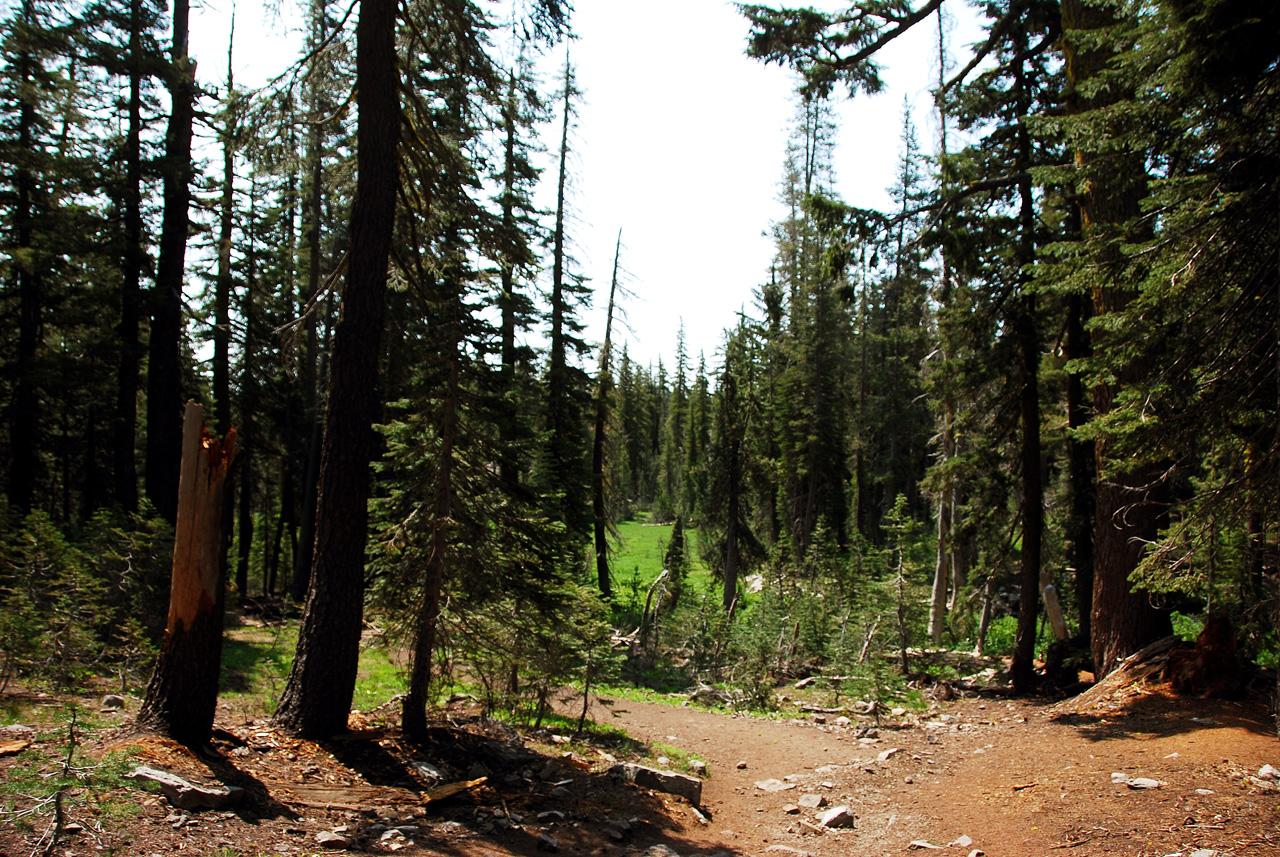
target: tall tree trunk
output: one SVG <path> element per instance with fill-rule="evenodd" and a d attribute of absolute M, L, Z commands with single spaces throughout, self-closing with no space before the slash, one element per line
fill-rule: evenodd
<path fill-rule="evenodd" d="M 1071 491 L 1070 508 L 1066 531 L 1068 547 L 1068 566 L 1075 573 L 1075 600 L 1079 623 L 1079 638 L 1085 641 L 1091 640 L 1091 616 L 1094 593 L 1094 531 L 1096 512 L 1094 502 L 1094 487 L 1095 475 L 1093 442 L 1072 437 L 1068 437 L 1068 479 Z M 1086 296 L 1074 293 L 1068 297 L 1068 317 L 1065 348 L 1065 356 L 1070 361 L 1082 361 L 1091 355 L 1085 328 L 1089 302 Z M 1068 428 L 1073 431 L 1080 429 L 1088 420 L 1085 385 L 1079 372 L 1071 372 L 1067 379 L 1067 406 Z"/>
<path fill-rule="evenodd" d="M 1172 631 L 1168 613 L 1153 608 L 1146 594 L 1132 589 L 1128 578 L 1141 559 L 1145 545 L 1156 538 L 1164 515 L 1164 489 L 1158 484 L 1158 472 L 1148 467 L 1136 473 L 1118 475 L 1108 461 L 1108 439 L 1100 436 L 1095 445 L 1096 486 L 1096 531 L 1094 547 L 1094 586 L 1091 616 L 1091 644 L 1096 674 L 1100 677 L 1113 670 L 1119 659 Z M 1085 240 L 1096 233 L 1125 223 L 1140 214 L 1140 202 L 1146 191 L 1145 167 L 1140 155 L 1113 152 L 1101 157 L 1078 151 L 1075 162 L 1091 170 L 1087 191 L 1080 200 L 1081 232 Z M 1081 86 L 1099 73 L 1112 56 L 1105 48 L 1079 48 L 1075 32 L 1103 29 L 1115 23 L 1112 10 L 1075 0 L 1063 0 L 1061 5 L 1070 111 L 1101 109 L 1124 97 L 1114 86 L 1089 99 L 1078 95 Z M 1116 242 L 1099 250 L 1092 299 L 1095 317 L 1124 310 L 1135 294 L 1124 281 L 1122 252 Z M 1103 382 L 1093 389 L 1094 414 L 1103 415 L 1113 409 L 1117 385 Z M 1123 387 L 1135 379 L 1135 367 L 1125 366 L 1116 373 L 1116 384 Z M 1096 353 L 1106 353 L 1106 336 L 1100 329 L 1094 331 L 1093 347 Z"/>
<path fill-rule="evenodd" d="M 409 683 L 402 710 L 402 732 L 411 739 L 420 740 L 427 734 L 426 711 L 432 664 L 437 642 L 439 617 L 449 551 L 448 534 L 454 496 L 453 467 L 453 450 L 459 434 L 461 320 L 461 297 L 456 292 L 460 284 L 451 276 L 445 278 L 444 286 L 456 291 L 450 300 L 449 317 L 442 320 L 447 327 L 447 340 L 443 345 L 443 352 L 448 358 L 447 377 L 439 428 L 440 441 L 434 491 L 430 532 L 431 543 L 420 601 Z"/>
<path fill-rule="evenodd" d="M 136 461 L 137 401 L 139 386 L 139 367 L 143 351 L 139 338 L 141 311 L 141 286 L 144 255 L 143 245 L 141 143 L 142 116 L 141 0 L 130 0 L 128 128 L 125 145 L 125 183 L 123 194 L 124 245 L 122 255 L 120 320 L 116 330 L 120 351 L 117 373 L 117 397 L 113 433 L 113 456 L 114 492 L 117 503 L 127 512 L 138 511 L 138 495 Z"/>
<path fill-rule="evenodd" d="M 13 396 L 9 409 L 9 429 L 10 455 L 7 494 L 10 505 L 22 514 L 33 506 L 38 466 L 38 403 L 36 365 L 42 326 L 42 286 L 36 259 L 38 254 L 32 253 L 35 181 L 29 161 L 34 154 L 34 131 L 36 119 L 33 86 L 34 60 L 28 50 L 21 50 L 17 57 L 17 75 L 21 84 L 17 137 L 18 163 L 14 180 L 16 197 L 12 220 L 14 247 L 28 252 L 15 263 L 18 297 L 18 351 Z M 24 24 L 35 27 L 34 10 L 31 0 L 24 0 L 21 14 Z"/>
<path fill-rule="evenodd" d="M 254 442 L 254 424 L 259 402 L 253 365 L 256 348 L 255 292 L 257 288 L 257 182 L 255 177 L 250 184 L 250 206 L 246 233 L 247 243 L 245 281 L 241 307 L 245 328 L 241 371 L 240 398 L 241 430 L 247 448 Z M 252 454 L 246 453 L 240 469 L 240 503 L 237 527 L 238 543 L 238 555 L 235 579 L 237 591 L 242 602 L 249 596 L 248 579 L 254 535 L 253 497 L 256 485 Z"/>
<path fill-rule="evenodd" d="M 557 199 L 552 241 L 552 279 L 550 301 L 550 317 L 551 323 L 547 380 L 547 433 L 550 446 L 549 463 L 553 486 L 563 494 L 562 517 L 571 538 L 582 535 L 578 528 L 582 521 L 583 511 L 574 507 L 576 501 L 583 499 L 576 485 L 571 484 L 575 470 L 569 458 L 572 450 L 570 436 L 575 428 L 571 423 L 574 406 L 570 400 L 573 393 L 568 376 L 568 308 L 565 284 L 566 268 L 566 234 L 565 227 L 567 201 L 568 145 L 573 89 L 573 67 L 566 63 L 562 105 L 563 110 L 557 184 Z"/>
<path fill-rule="evenodd" d="M 1021 429 L 1022 532 L 1019 611 L 1011 669 L 1013 689 L 1018 693 L 1029 693 L 1035 685 L 1034 664 L 1039 606 L 1043 532 L 1044 524 L 1039 395 L 1039 373 L 1040 351 L 1036 300 L 1031 288 L 1031 266 L 1035 260 L 1035 205 L 1030 177 L 1018 183 L 1020 203 L 1017 258 L 1020 295 L 1013 325 L 1019 356 L 1019 401 Z M 1016 169 L 1025 176 L 1032 165 L 1032 142 L 1024 121 L 1020 121 L 1016 130 L 1018 151 Z M 1019 101 L 1019 116 L 1026 116 L 1031 106 L 1030 85 L 1024 65 L 1015 70 L 1016 97 Z M 1026 34 L 1019 34 L 1018 51 L 1025 52 Z"/>
<path fill-rule="evenodd" d="M 351 218 L 350 260 L 341 313 L 335 334 L 319 486 L 314 557 L 310 585 L 295 658 L 274 720 L 282 729 L 300 736 L 321 737 L 345 731 L 354 691 L 362 617 L 373 417 L 378 407 L 378 360 L 385 315 L 385 291 L 398 188 L 399 82 L 395 44 L 397 0 L 361 0 L 357 37 L 357 164 L 358 178 Z"/>
<path fill-rule="evenodd" d="M 610 363 L 611 351 L 611 332 L 618 278 L 621 233 L 620 229 L 615 249 L 615 254 L 606 319 L 606 328 L 601 353 L 594 431 L 592 463 L 594 536 L 597 580 L 601 594 L 606 600 L 612 597 L 607 543 L 608 519 L 606 497 L 605 455 L 606 449 L 606 429 L 611 405 L 612 379 Z"/>
<path fill-rule="evenodd" d="M 234 429 L 225 437 L 225 446 L 205 430 L 202 406 L 190 401 L 185 410 L 181 471 L 169 611 L 161 651 L 137 719 L 139 726 L 171 737 L 188 746 L 205 745 L 211 736 L 217 699 L 224 613 L 225 565 L 229 521 L 224 518 L 229 473 L 238 452 Z"/>
<path fill-rule="evenodd" d="M 954 416 L 955 410 L 951 396 L 944 394 L 941 432 L 941 461 L 944 467 L 943 484 L 939 490 L 937 509 L 937 539 L 934 577 L 931 594 L 928 634 L 935 646 L 940 644 L 943 624 L 948 611 L 948 587 L 952 580 L 954 546 L 952 542 L 952 527 L 954 511 L 955 486 L 946 464 L 955 457 Z M 946 159 L 949 154 L 947 112 L 942 105 L 947 67 L 946 30 L 943 10 L 940 6 L 937 11 L 937 36 L 938 84 L 937 111 L 940 133 L 939 160 L 942 164 L 940 180 L 945 188 L 947 182 Z M 939 293 L 938 302 L 945 306 L 950 298 L 950 270 L 945 248 L 940 251 Z M 944 350 L 940 355 L 944 361 L 948 358 Z"/>
<path fill-rule="evenodd" d="M 515 451 L 518 434 L 516 395 L 516 370 L 517 356 L 516 333 L 517 324 L 515 259 L 509 257 L 501 261 L 501 292 L 498 299 L 500 314 L 500 340 L 503 394 L 500 434 L 502 446 L 499 456 L 499 474 L 502 481 L 510 489 L 518 485 L 521 479 L 519 462 Z M 504 158 L 502 208 L 502 228 L 510 242 L 517 229 L 515 217 L 517 123 L 519 107 L 516 72 L 509 73 L 507 100 L 503 112 Z"/>
<path fill-rule="evenodd" d="M 301 369 L 301 383 L 305 406 L 307 432 L 306 467 L 303 476 L 300 548 L 295 555 L 290 595 L 300 603 L 306 596 L 312 570 L 323 429 L 320 386 L 322 374 L 320 370 L 319 303 L 323 257 L 321 238 L 324 206 L 323 136 L 319 70 L 313 67 L 308 109 L 311 125 L 308 147 L 308 168 L 310 175 L 310 194 L 306 213 L 308 262 L 307 303 L 309 310 L 304 321 L 306 334 L 306 352 Z M 312 44 L 317 47 L 325 40 L 327 32 L 327 1 L 315 0 L 312 9 Z"/>
<path fill-rule="evenodd" d="M 145 481 L 147 494 L 161 516 L 172 524 L 176 519 L 178 482 L 182 441 L 181 347 L 185 256 L 188 233 L 189 184 L 192 171 L 191 154 L 195 91 L 195 64 L 188 54 L 189 0 L 173 0 L 173 39 L 168 80 L 172 105 L 166 137 L 163 186 L 164 208 L 152 308 L 148 368 L 146 470 Z"/>
<path fill-rule="evenodd" d="M 215 432 L 223 435 L 231 428 L 231 410 L 230 357 L 231 325 L 230 312 L 232 285 L 231 257 L 234 221 L 234 156 L 237 131 L 233 68 L 234 12 L 233 8 L 227 55 L 228 66 L 225 114 L 222 132 L 223 164 L 219 218 L 218 261 L 215 289 L 215 305 L 213 334 L 214 356 L 212 369 L 215 410 Z"/>

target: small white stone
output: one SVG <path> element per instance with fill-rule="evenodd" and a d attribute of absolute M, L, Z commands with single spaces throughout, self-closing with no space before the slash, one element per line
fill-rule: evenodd
<path fill-rule="evenodd" d="M 820 826 L 825 828 L 844 827 L 849 827 L 853 826 L 855 820 L 854 815 L 850 809 L 846 806 L 841 806 L 830 809 L 818 816 L 818 822 Z"/>

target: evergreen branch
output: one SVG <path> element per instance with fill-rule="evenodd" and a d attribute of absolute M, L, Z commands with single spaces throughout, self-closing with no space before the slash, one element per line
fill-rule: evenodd
<path fill-rule="evenodd" d="M 842 71 L 857 65 L 869 59 L 881 49 L 920 21 L 932 15 L 944 0 L 931 0 L 923 8 L 902 18 L 885 16 L 886 20 L 893 21 L 899 24 L 896 28 L 884 33 L 872 43 L 850 57 L 838 58 L 829 64 L 833 70 Z M 823 63 L 816 56 L 813 61 Z"/>
<path fill-rule="evenodd" d="M 327 35 L 325 39 L 288 67 L 285 71 L 268 81 L 266 85 L 262 87 L 261 92 L 268 92 L 274 90 L 280 82 L 286 79 L 296 80 L 298 73 L 332 45 L 332 44 L 341 33 L 361 0 L 352 0 L 351 4 L 335 28 Z"/>
<path fill-rule="evenodd" d="M 974 54 L 969 63 L 958 73 L 945 83 L 936 97 L 940 99 L 944 97 L 948 91 L 959 84 L 984 60 L 1011 29 L 1023 10 L 1025 0 L 1012 4 L 1010 7 L 991 29 L 988 38 Z"/>

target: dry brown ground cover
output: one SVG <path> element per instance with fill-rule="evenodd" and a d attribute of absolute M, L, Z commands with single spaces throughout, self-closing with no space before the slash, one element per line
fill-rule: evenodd
<path fill-rule="evenodd" d="M 216 741 L 202 756 L 165 740 L 133 733 L 128 709 L 117 726 L 96 731 L 84 749 L 93 757 L 110 750 L 131 752 L 131 761 L 171 771 L 197 783 L 240 785 L 248 799 L 231 811 L 184 812 L 170 807 L 164 798 L 118 782 L 105 790 L 85 788 L 65 796 L 67 828 L 50 853 L 58 855 L 131 854 L 293 855 L 322 853 L 317 835 L 336 830 L 360 852 L 498 857 L 546 852 L 620 857 L 639 851 L 781 857 L 931 853 L 930 844 L 947 854 L 1030 855 L 1189 855 L 1202 848 L 1224 855 L 1280 854 L 1280 784 L 1255 776 L 1264 763 L 1280 767 L 1280 747 L 1270 713 L 1261 701 L 1204 700 L 1177 696 L 1160 684 L 1137 683 L 1056 702 L 1010 699 L 997 692 L 974 692 L 916 714 L 856 716 L 838 725 L 833 714 L 769 719 L 648 702 L 615 701 L 593 706 L 593 715 L 629 734 L 567 744 L 546 732 L 522 736 L 505 726 L 480 720 L 464 699 L 447 709 L 425 746 L 403 742 L 388 714 L 358 717 L 348 740 L 314 744 L 278 734 L 265 723 L 221 708 Z M 657 755 L 670 746 L 708 763 L 700 814 L 683 800 L 616 781 L 606 773 L 613 761 Z M 0 827 L 0 854 L 22 857 L 44 850 L 52 815 L 32 815 L 25 831 L 7 818 Z M 47 734 L 33 746 L 0 759 L 0 775 L 11 781 L 37 764 L 54 771 L 64 753 L 61 737 Z M 829 807 L 847 805 L 857 818 L 852 828 L 815 830 L 816 810 L 794 809 L 802 795 L 817 795 Z M 435 783 L 414 764 L 434 765 L 446 782 L 486 780 L 453 796 L 423 803 Z M 1157 780 L 1159 788 L 1138 790 L 1112 781 L 1114 773 Z M 782 782 L 778 792 L 756 786 L 768 779 Z"/>

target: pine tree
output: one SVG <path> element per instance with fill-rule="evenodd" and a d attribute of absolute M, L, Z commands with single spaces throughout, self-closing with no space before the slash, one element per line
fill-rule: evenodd
<path fill-rule="evenodd" d="M 372 420 L 376 407 L 379 350 L 383 329 L 387 272 L 398 191 L 399 85 L 395 47 L 396 4 L 385 0 L 361 0 L 357 37 L 357 101 L 360 111 L 357 145 L 358 183 L 351 218 L 352 241 L 341 317 L 336 330 L 319 486 L 315 556 L 297 652 L 274 720 L 283 728 L 297 735 L 324 736 L 344 731 L 354 690 L 362 614 Z"/>
<path fill-rule="evenodd" d="M 170 61 L 164 76 L 171 100 L 164 159 L 164 210 L 155 280 L 151 304 L 147 396 L 146 493 L 161 516 L 171 523 L 175 520 L 182 437 L 182 404 L 181 349 L 183 337 L 182 297 L 185 277 L 185 259 L 189 226 L 190 183 L 192 176 L 192 141 L 196 91 L 194 62 L 188 54 L 189 0 L 173 0 Z"/>
<path fill-rule="evenodd" d="M 6 234 L 10 262 L 5 272 L 8 300 L 17 319 L 16 354 L 9 358 L 12 384 L 7 412 L 9 470 L 6 489 L 10 506 L 24 514 L 38 502 L 45 443 L 42 429 L 50 415 L 42 414 L 40 403 L 49 380 L 44 375 L 42 341 L 51 289 L 55 288 L 54 267 L 58 252 L 52 242 L 59 183 L 56 137 L 58 120 L 47 109 L 60 101 L 61 90 L 69 84 L 65 60 L 67 47 L 52 8 L 36 0 L 24 0 L 12 13 L 3 30 L 4 77 L 0 83 L 5 112 L 3 134 L 4 199 L 7 213 Z"/>
<path fill-rule="evenodd" d="M 546 373 L 545 429 L 547 437 L 545 460 L 544 488 L 552 488 L 561 495 L 558 516 L 565 524 L 567 538 L 574 542 L 582 543 L 590 534 L 589 464 L 586 429 L 589 399 L 587 375 L 576 361 L 586 350 L 576 312 L 590 293 L 574 270 L 567 231 L 570 136 L 578 91 L 572 65 L 566 61 L 560 93 L 561 125 L 557 180 L 557 199 L 551 241 L 551 289 L 549 297 L 548 363 Z"/>

